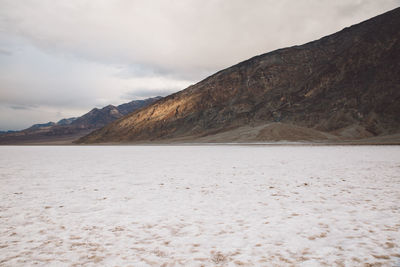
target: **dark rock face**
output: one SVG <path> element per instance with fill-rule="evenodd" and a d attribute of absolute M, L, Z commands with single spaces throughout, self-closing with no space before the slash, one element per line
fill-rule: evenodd
<path fill-rule="evenodd" d="M 121 114 L 126 115 L 136 110 L 138 110 L 151 104 L 163 98 L 161 96 L 157 96 L 157 97 L 150 98 L 142 100 L 134 100 L 128 103 L 122 104 L 116 107 Z"/>
<path fill-rule="evenodd" d="M 155 140 L 191 136 L 202 136 L 224 131 L 245 125 L 257 125 L 274 122 L 287 123 L 339 135 L 345 131 L 354 139 L 400 132 L 400 8 L 391 11 L 323 38 L 303 45 L 278 50 L 255 57 L 219 72 L 198 83 L 127 116 L 79 140 L 81 143 L 121 141 Z"/>
<path fill-rule="evenodd" d="M 52 122 L 41 124 L 36 124 L 24 130 L 15 132 L 5 133 L 0 136 L 0 144 L 15 144 L 29 142 L 34 142 L 38 140 L 45 142 L 48 140 L 54 141 L 60 138 L 64 140 L 70 136 L 71 138 L 75 139 L 87 134 L 96 129 L 98 129 L 136 110 L 144 107 L 162 98 L 160 96 L 143 100 L 135 100 L 125 104 L 116 107 L 112 105 L 109 105 L 101 109 L 95 108 L 82 116 L 77 118 L 73 118 L 63 119 L 56 123 Z"/>
<path fill-rule="evenodd" d="M 59 125 L 70 125 L 73 121 L 77 119 L 78 118 L 72 117 L 74 118 L 70 118 L 62 119 L 55 124 Z"/>
<path fill-rule="evenodd" d="M 8 134 L 13 133 L 18 131 L 9 130 L 7 131 L 0 131 L 0 135 L 4 134 Z"/>
<path fill-rule="evenodd" d="M 109 105 L 101 109 L 95 108 L 94 109 L 73 121 L 70 125 L 71 126 L 82 129 L 94 128 L 98 128 L 103 126 L 123 116 L 116 107 L 112 105 Z"/>
<path fill-rule="evenodd" d="M 47 122 L 49 123 L 39 124 L 35 124 L 33 125 L 29 128 L 26 130 L 35 130 L 43 128 L 50 127 L 56 125 L 56 123 L 52 122 Z"/>

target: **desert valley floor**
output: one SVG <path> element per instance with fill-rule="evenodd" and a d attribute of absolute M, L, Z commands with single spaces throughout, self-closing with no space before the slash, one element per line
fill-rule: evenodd
<path fill-rule="evenodd" d="M 28 266 L 32 265 L 53 266 L 326 266 L 400 266 L 400 146 L 313 146 L 287 145 L 273 146 L 259 145 L 167 146 L 0 146 L 0 266 Z"/>

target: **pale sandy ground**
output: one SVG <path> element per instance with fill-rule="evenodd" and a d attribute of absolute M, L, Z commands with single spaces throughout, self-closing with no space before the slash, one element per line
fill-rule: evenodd
<path fill-rule="evenodd" d="M 163 139 L 149 140 L 114 142 L 102 143 L 102 145 L 139 144 L 178 144 L 191 144 L 195 143 L 200 144 L 231 143 L 265 143 L 269 144 L 274 143 L 288 143 L 292 142 L 310 144 L 321 144 L 350 145 L 355 144 L 370 145 L 374 144 L 383 145 L 400 145 L 400 134 L 382 134 L 378 136 L 374 136 L 359 125 L 354 125 L 340 129 L 330 133 L 286 123 L 270 123 L 254 125 L 248 125 L 240 127 L 233 127 L 228 129 L 211 131 L 198 135 L 192 135 L 180 137 L 168 137 Z M 90 132 L 67 136 L 42 136 L 30 139 L 22 140 L 0 140 L 0 146 L 5 144 L 12 145 L 74 145 L 74 142 Z"/>
<path fill-rule="evenodd" d="M 285 123 L 269 123 L 265 124 L 251 126 L 249 125 L 236 128 L 222 132 L 212 133 L 208 135 L 199 137 L 192 137 L 194 136 L 172 139 L 173 142 L 192 142 L 194 141 L 200 143 L 249 143 L 253 142 L 257 143 L 286 142 L 298 142 L 320 144 L 400 144 L 400 134 L 383 134 L 376 137 L 369 133 L 363 128 L 359 126 L 352 126 L 338 130 L 333 133 L 322 132 L 317 130 Z M 166 140 L 167 142 L 172 140 Z"/>
<path fill-rule="evenodd" d="M 267 266 L 400 266 L 400 146 L 219 146 L 94 146 L 0 147 L 0 266 Z"/>

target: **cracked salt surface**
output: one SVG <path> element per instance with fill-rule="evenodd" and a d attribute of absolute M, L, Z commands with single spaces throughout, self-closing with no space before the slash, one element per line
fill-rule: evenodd
<path fill-rule="evenodd" d="M 0 266 L 48 265 L 53 266 L 240 266 L 395 266 L 400 263 L 400 146 L 235 146 L 134 146 L 0 147 Z"/>

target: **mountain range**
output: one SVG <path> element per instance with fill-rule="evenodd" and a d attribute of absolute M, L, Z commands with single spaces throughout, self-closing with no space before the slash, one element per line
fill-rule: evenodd
<path fill-rule="evenodd" d="M 315 41 L 303 45 L 284 48 L 254 57 L 216 73 L 198 83 L 118 119 L 111 123 L 79 139 L 76 143 L 139 142 L 169 142 L 173 141 L 216 142 L 303 141 L 339 142 L 353 140 L 375 140 L 382 138 L 399 140 L 400 122 L 400 7 L 393 10 Z"/>
<path fill-rule="evenodd" d="M 40 124 L 35 124 L 28 128 L 20 131 L 8 131 L 0 135 L 0 144 L 25 144 L 48 143 L 67 143 L 104 126 L 128 114 L 155 102 L 163 98 L 159 96 L 157 97 L 150 98 L 143 100 L 134 100 L 128 103 L 122 104 L 117 106 L 109 105 L 100 109 L 96 108 L 79 117 L 62 119 L 57 122 L 51 122 Z"/>

